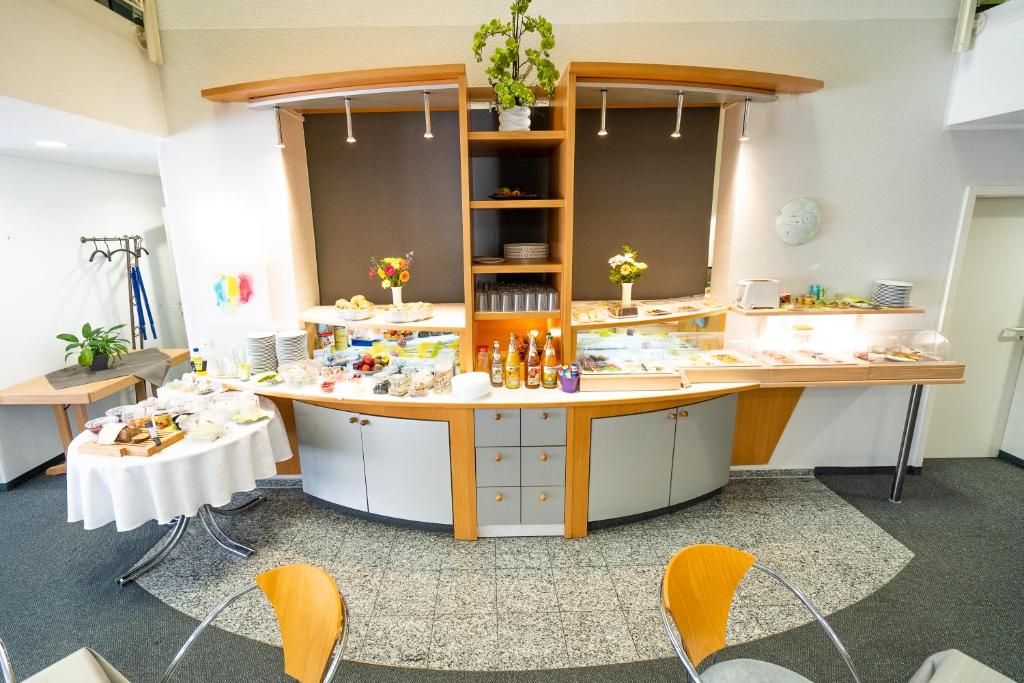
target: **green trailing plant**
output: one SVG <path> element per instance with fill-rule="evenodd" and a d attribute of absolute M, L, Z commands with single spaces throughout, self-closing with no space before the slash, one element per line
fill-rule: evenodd
<path fill-rule="evenodd" d="M 489 39 L 493 37 L 505 37 L 504 45 L 495 48 L 486 71 L 489 83 L 494 90 L 498 104 L 507 110 L 515 105 L 530 106 L 535 102 L 535 92 L 528 82 L 531 76 L 535 77 L 537 84 L 546 91 L 549 97 L 553 96 L 559 73 L 550 59 L 550 50 L 556 45 L 551 22 L 540 16 L 532 17 L 526 15 L 531 0 L 514 0 L 510 7 L 512 17 L 510 22 L 505 23 L 498 19 L 482 24 L 474 36 L 472 49 L 477 62 L 483 62 L 483 52 Z M 537 33 L 539 37 L 539 48 L 523 48 L 523 38 L 528 33 Z"/>
<path fill-rule="evenodd" d="M 122 323 L 107 329 L 101 327 L 93 328 L 89 323 L 85 323 L 81 331 L 82 336 L 81 340 L 75 334 L 63 333 L 56 335 L 58 339 L 67 342 L 65 361 L 77 352 L 78 356 L 77 361 L 80 366 L 87 367 L 91 365 L 95 356 L 105 354 L 112 358 L 117 358 L 128 351 L 128 341 L 118 336 L 117 331 L 126 326 Z"/>

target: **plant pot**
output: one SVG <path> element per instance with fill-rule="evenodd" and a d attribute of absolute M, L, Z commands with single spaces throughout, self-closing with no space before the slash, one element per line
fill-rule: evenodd
<path fill-rule="evenodd" d="M 518 105 L 509 109 L 499 108 L 499 125 L 498 130 L 502 132 L 529 131 L 531 123 L 530 118 L 531 111 L 529 107 Z"/>
<path fill-rule="evenodd" d="M 97 371 L 105 370 L 113 366 L 112 360 L 108 354 L 94 354 L 90 367 L 90 370 Z"/>
<path fill-rule="evenodd" d="M 622 290 L 621 301 L 621 305 L 623 309 L 629 309 L 632 305 L 632 288 L 634 283 L 621 283 Z"/>
<path fill-rule="evenodd" d="M 390 289 L 392 296 L 392 303 L 397 306 L 403 303 L 402 294 L 402 287 L 392 287 Z"/>

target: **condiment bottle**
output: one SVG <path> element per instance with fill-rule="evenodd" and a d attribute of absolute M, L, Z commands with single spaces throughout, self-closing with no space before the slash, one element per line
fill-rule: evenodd
<path fill-rule="evenodd" d="M 492 387 L 501 387 L 504 383 L 504 361 L 500 350 L 500 346 L 498 340 L 494 340 L 490 360 L 490 382 Z"/>
<path fill-rule="evenodd" d="M 540 355 L 539 355 L 535 336 L 531 333 L 530 338 L 526 361 L 526 388 L 531 389 L 539 388 L 541 385 L 541 375 L 542 369 Z"/>
<path fill-rule="evenodd" d="M 475 364 L 474 370 L 478 372 L 487 372 L 489 364 L 489 355 L 487 345 L 480 345 L 476 347 Z"/>
<path fill-rule="evenodd" d="M 505 361 L 504 384 L 507 389 L 517 389 L 520 385 L 520 374 L 521 364 L 519 352 L 514 332 L 510 336 L 508 354 Z"/>
<path fill-rule="evenodd" d="M 558 388 L 559 359 L 554 347 L 552 334 L 548 333 L 546 338 L 542 363 L 542 372 L 541 383 L 544 388 L 553 389 Z"/>
<path fill-rule="evenodd" d="M 192 370 L 197 376 L 207 376 L 207 361 L 200 353 L 199 347 L 193 347 L 192 350 L 190 362 Z"/>

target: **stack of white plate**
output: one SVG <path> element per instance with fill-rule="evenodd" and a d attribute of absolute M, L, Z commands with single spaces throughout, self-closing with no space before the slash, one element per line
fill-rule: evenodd
<path fill-rule="evenodd" d="M 307 334 L 306 330 L 290 330 L 277 333 L 275 346 L 277 361 L 279 365 L 301 360 L 306 360 L 308 357 L 307 340 Z"/>
<path fill-rule="evenodd" d="M 900 308 L 910 306 L 910 297 L 913 284 L 908 282 L 889 280 L 875 280 L 873 287 L 873 302 L 878 305 L 885 307 Z"/>
<path fill-rule="evenodd" d="M 275 336 L 273 332 L 259 332 L 246 335 L 246 349 L 253 373 L 267 372 L 277 370 L 278 362 L 275 347 Z"/>
<path fill-rule="evenodd" d="M 548 258 L 550 249 L 548 244 L 544 243 L 508 243 L 503 245 L 504 257 L 512 259 L 543 259 Z"/>

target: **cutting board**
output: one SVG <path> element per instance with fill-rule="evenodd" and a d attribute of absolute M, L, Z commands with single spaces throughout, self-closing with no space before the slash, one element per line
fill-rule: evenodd
<path fill-rule="evenodd" d="M 185 432 L 177 430 L 159 430 L 158 434 L 161 441 L 159 446 L 151 439 L 131 444 L 120 443 L 110 444 L 101 444 L 91 441 L 80 444 L 78 449 L 80 453 L 112 456 L 116 457 L 131 456 L 138 456 L 147 457 L 155 454 L 184 438 Z"/>

